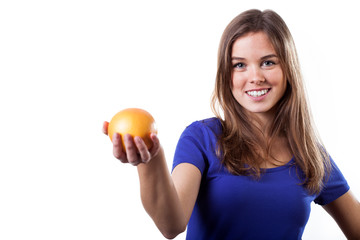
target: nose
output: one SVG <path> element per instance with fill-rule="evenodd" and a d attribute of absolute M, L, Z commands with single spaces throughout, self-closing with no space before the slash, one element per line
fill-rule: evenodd
<path fill-rule="evenodd" d="M 263 84 L 261 83 L 265 82 L 265 78 L 262 71 L 259 67 L 253 66 L 255 67 L 250 68 L 249 71 L 249 79 L 251 83 L 258 84 Z"/>

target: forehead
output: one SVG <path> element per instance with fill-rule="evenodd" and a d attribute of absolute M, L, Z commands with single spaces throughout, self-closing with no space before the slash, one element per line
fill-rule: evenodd
<path fill-rule="evenodd" d="M 276 54 L 275 50 L 267 35 L 263 32 L 252 32 L 238 38 L 234 43 L 232 49 L 232 56 L 241 57 L 260 56 L 260 57 L 265 55 L 272 54 Z"/>

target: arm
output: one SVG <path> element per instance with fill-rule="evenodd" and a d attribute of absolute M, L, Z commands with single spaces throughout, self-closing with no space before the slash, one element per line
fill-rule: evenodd
<path fill-rule="evenodd" d="M 193 209 L 199 190 L 201 175 L 200 171 L 194 166 L 190 164 L 180 164 L 174 169 L 172 177 L 170 175 L 162 152 L 158 157 L 153 159 L 147 164 L 138 164 L 138 169 L 140 184 L 142 202 L 145 209 L 151 217 L 159 229 L 166 238 L 172 239 L 185 230 Z"/>
<path fill-rule="evenodd" d="M 337 223 L 345 235 L 348 239 L 359 240 L 360 238 L 360 203 L 349 190 L 348 192 L 332 202 L 322 207 L 334 218 Z"/>
<path fill-rule="evenodd" d="M 121 137 L 117 134 L 113 139 L 113 155 L 123 163 L 129 163 L 137 167 L 140 183 L 141 200 L 145 209 L 161 232 L 165 237 L 170 239 L 175 237 L 180 233 L 184 231 L 189 220 L 198 194 L 201 178 L 201 173 L 196 167 L 190 164 L 179 164 L 174 170 L 171 177 L 166 162 L 163 150 L 156 135 L 151 135 L 154 144 L 152 148 L 148 150 L 141 138 L 135 137 L 134 139 L 129 135 L 125 135 L 124 142 L 126 149 L 126 153 L 122 150 Z M 103 131 L 106 135 L 108 123 L 104 122 Z"/>

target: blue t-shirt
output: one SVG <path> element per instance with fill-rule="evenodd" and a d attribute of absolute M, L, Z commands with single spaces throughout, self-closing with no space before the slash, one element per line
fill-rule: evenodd
<path fill-rule="evenodd" d="M 238 176 L 230 174 L 220 161 L 216 155 L 216 147 L 217 137 L 221 132 L 221 123 L 216 117 L 195 122 L 188 126 L 182 134 L 178 143 L 174 156 L 173 169 L 180 163 L 189 163 L 194 165 L 200 170 L 202 177 L 199 193 L 187 229 L 187 240 L 227 240 L 231 239 L 252 240 L 262 240 L 301 239 L 304 229 L 309 217 L 312 201 L 321 205 L 328 204 L 348 191 L 349 187 L 342 174 L 333 161 L 331 176 L 320 194 L 310 195 L 302 185 L 297 168 L 293 159 L 283 166 L 266 169 L 260 180 L 255 180 L 250 176 Z"/>

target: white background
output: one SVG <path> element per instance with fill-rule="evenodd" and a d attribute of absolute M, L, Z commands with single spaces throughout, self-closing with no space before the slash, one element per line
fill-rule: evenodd
<path fill-rule="evenodd" d="M 250 8 L 272 9 L 278 12 L 287 23 L 294 37 L 302 66 L 314 118 L 323 141 L 348 181 L 356 197 L 360 199 L 359 154 L 360 117 L 359 112 L 359 42 L 358 25 L 360 17 L 354 1 L 209 1 L 159 1 L 155 0 L 121 1 L 96 0 L 26 1 L 9 0 L 0 2 L 0 139 L 0 239 L 163 239 L 141 205 L 136 167 L 122 164 L 112 156 L 112 148 L 109 138 L 101 133 L 103 120 L 109 120 L 119 110 L 129 107 L 140 107 L 149 111 L 156 119 L 160 137 L 170 168 L 175 147 L 182 130 L 192 121 L 213 116 L 209 106 L 215 77 L 217 48 L 222 33 L 227 24 L 239 13 Z M 313 205 L 311 215 L 302 239 L 345 239 L 332 218 L 319 206 Z M 184 233 L 175 239 L 185 239 Z"/>

